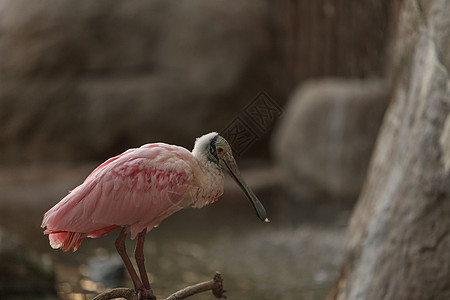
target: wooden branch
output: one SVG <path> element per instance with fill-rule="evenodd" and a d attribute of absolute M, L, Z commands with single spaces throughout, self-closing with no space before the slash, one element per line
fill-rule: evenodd
<path fill-rule="evenodd" d="M 178 291 L 166 298 L 165 300 L 175 300 L 184 299 L 195 294 L 210 290 L 211 290 L 216 298 L 226 298 L 224 294 L 225 290 L 223 290 L 223 283 L 222 285 L 223 280 L 220 273 L 216 272 L 215 277 L 211 280 L 196 284 L 196 285 L 189 286 Z"/>
<path fill-rule="evenodd" d="M 134 289 L 124 288 L 114 288 L 114 289 L 107 291 L 104 292 L 100 294 L 93 298 L 93 300 L 106 300 L 120 298 L 124 298 L 128 300 L 137 300 L 137 294 Z"/>
<path fill-rule="evenodd" d="M 174 293 L 168 297 L 162 300 L 180 300 L 205 291 L 211 290 L 213 294 L 216 298 L 224 299 L 227 297 L 224 295 L 225 291 L 223 288 L 223 280 L 221 274 L 218 272 L 216 272 L 213 279 L 208 281 L 202 282 L 182 289 Z M 93 298 L 93 300 L 107 300 L 119 298 L 124 298 L 128 300 L 137 300 L 137 296 L 136 292 L 132 289 L 126 288 L 116 288 L 102 293 Z"/>

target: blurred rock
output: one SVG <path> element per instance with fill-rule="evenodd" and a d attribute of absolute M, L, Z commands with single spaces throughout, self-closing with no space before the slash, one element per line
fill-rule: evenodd
<path fill-rule="evenodd" d="M 187 3 L 176 1 L 69 1 L 46 1 L 6 0 L 0 2 L 0 98 L 0 146 L 2 150 L 0 162 L 13 162 L 47 160 L 103 159 L 126 149 L 152 141 L 164 141 L 192 147 L 194 138 L 208 131 L 219 131 L 263 88 L 270 94 L 279 75 L 274 68 L 266 1 L 259 0 L 239 2 L 197 0 Z"/>
<path fill-rule="evenodd" d="M 280 122 L 274 137 L 272 147 L 277 160 L 283 169 L 289 189 L 293 193 L 295 198 L 312 198 L 325 195 L 337 198 L 356 199 L 363 183 L 379 127 L 387 104 L 388 92 L 388 87 L 382 80 L 376 79 L 366 80 L 324 79 L 304 83 L 297 90 L 286 107 L 285 114 Z"/>
<path fill-rule="evenodd" d="M 51 266 L 50 258 L 46 256 L 41 256 L 29 249 L 20 242 L 15 235 L 1 228 L 0 229 L 0 299 L 56 299 L 54 276 Z"/>

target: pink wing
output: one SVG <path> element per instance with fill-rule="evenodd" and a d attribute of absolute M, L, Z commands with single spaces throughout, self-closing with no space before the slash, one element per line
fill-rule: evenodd
<path fill-rule="evenodd" d="M 46 233 L 50 234 L 50 242 L 52 247 L 67 250 L 78 247 L 84 237 L 98 237 L 108 233 L 121 226 L 128 226 L 133 238 L 141 231 L 145 229 L 149 230 L 161 222 L 166 217 L 191 203 L 188 195 L 184 196 L 188 189 L 192 180 L 192 163 L 194 159 L 190 152 L 184 148 L 165 144 L 148 144 L 136 149 L 131 149 L 121 154 L 108 160 L 93 171 L 81 185 L 76 188 L 44 215 L 42 227 L 47 227 Z"/>

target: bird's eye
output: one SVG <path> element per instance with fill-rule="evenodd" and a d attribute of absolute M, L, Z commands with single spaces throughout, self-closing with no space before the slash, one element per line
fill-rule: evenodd
<path fill-rule="evenodd" d="M 223 148 L 219 147 L 218 149 L 217 147 L 217 152 L 220 153 L 224 152 L 223 151 Z"/>

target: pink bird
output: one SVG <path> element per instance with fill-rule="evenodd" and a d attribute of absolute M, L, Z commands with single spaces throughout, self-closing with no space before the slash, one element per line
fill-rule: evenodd
<path fill-rule="evenodd" d="M 214 131 L 197 139 L 192 153 L 183 147 L 161 143 L 147 144 L 135 149 L 130 149 L 119 155 L 109 159 L 96 168 L 84 181 L 44 215 L 42 228 L 48 227 L 43 234 L 48 234 L 51 248 L 76 251 L 85 237 L 96 238 L 105 235 L 122 226 L 122 229 L 114 244 L 130 275 L 139 299 L 156 299 L 151 290 L 144 263 L 143 246 L 146 233 L 159 224 L 163 220 L 184 207 L 191 206 L 199 208 L 216 201 L 223 194 L 224 180 L 223 171 L 227 171 L 243 190 L 253 206 L 257 215 L 262 221 L 269 222 L 264 207 L 242 178 L 232 154 L 231 148 L 227 141 Z M 125 237 L 131 232 L 131 240 L 137 238 L 135 257 L 140 276 L 138 276 L 125 250 Z"/>

